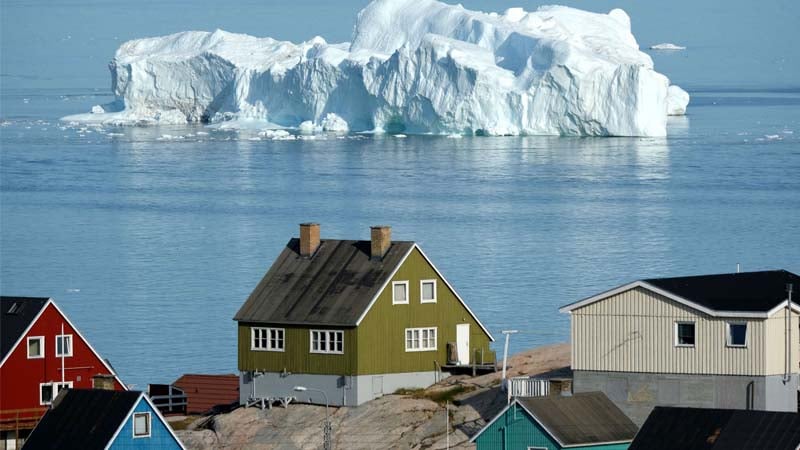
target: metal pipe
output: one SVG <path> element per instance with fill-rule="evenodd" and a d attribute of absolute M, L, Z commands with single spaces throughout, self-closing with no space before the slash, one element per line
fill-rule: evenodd
<path fill-rule="evenodd" d="M 785 354 L 785 372 L 783 380 L 784 383 L 788 383 L 791 379 L 791 366 L 792 352 L 791 329 L 792 299 L 793 287 L 793 283 L 788 283 L 786 287 L 788 295 L 786 303 L 785 324 L 786 328 L 785 333 L 786 337 Z"/>

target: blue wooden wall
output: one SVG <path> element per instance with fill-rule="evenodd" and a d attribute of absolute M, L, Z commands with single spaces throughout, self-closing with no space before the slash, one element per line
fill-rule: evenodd
<path fill-rule="evenodd" d="M 526 450 L 530 447 L 539 447 L 551 450 L 562 450 L 557 442 L 534 420 L 528 414 L 524 409 L 517 404 L 513 404 L 500 418 L 483 431 L 476 441 L 477 450 Z M 582 446 L 569 448 L 573 449 L 608 450 L 627 450 L 630 443 L 623 444 Z"/>
<path fill-rule="evenodd" d="M 168 426 L 160 420 L 158 416 L 151 408 L 148 402 L 142 397 L 133 412 L 151 412 L 151 437 L 133 438 L 133 413 L 129 418 L 117 436 L 110 448 L 112 450 L 138 450 L 142 449 L 177 450 L 181 448 L 177 441 L 173 437 L 167 428 Z"/>

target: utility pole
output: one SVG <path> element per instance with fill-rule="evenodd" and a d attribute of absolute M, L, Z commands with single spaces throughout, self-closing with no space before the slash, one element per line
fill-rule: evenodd
<path fill-rule="evenodd" d="M 323 390 L 301 386 L 295 386 L 293 389 L 294 391 L 301 392 L 309 391 L 318 392 L 322 394 L 325 400 L 326 415 L 323 430 L 323 450 L 332 450 L 332 427 L 329 414 L 329 403 L 327 395 L 325 391 Z"/>
<path fill-rule="evenodd" d="M 503 358 L 502 381 L 504 383 L 506 379 L 507 358 L 508 354 L 509 341 L 510 335 L 518 333 L 518 330 L 503 330 L 502 332 L 505 336 L 504 353 Z"/>

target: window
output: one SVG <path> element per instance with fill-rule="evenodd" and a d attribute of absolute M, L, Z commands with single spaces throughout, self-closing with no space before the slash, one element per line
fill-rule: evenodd
<path fill-rule="evenodd" d="M 72 335 L 56 335 L 56 357 L 69 357 L 73 356 Z"/>
<path fill-rule="evenodd" d="M 392 283 L 392 304 L 409 304 L 408 293 L 408 281 L 398 281 Z"/>
<path fill-rule="evenodd" d="M 44 347 L 45 339 L 41 336 L 35 337 L 27 337 L 27 348 L 28 346 L 27 355 L 28 359 L 35 359 L 44 358 Z"/>
<path fill-rule="evenodd" d="M 405 347 L 407 352 L 418 351 L 435 351 L 437 348 L 437 328 L 407 328 L 405 331 Z"/>
<path fill-rule="evenodd" d="M 54 399 L 58 396 L 59 392 L 65 389 L 73 387 L 73 383 L 71 381 L 63 383 L 40 383 L 40 405 L 47 405 L 51 404 Z"/>
<path fill-rule="evenodd" d="M 675 322 L 675 346 L 684 347 L 695 347 L 695 322 Z"/>
<path fill-rule="evenodd" d="M 435 278 L 434 280 L 423 280 L 420 282 L 420 286 L 421 294 L 420 292 L 421 303 L 436 303 L 437 297 L 437 286 Z"/>
<path fill-rule="evenodd" d="M 150 423 L 151 419 L 151 415 L 148 411 L 143 413 L 134 413 L 133 418 L 133 437 L 135 438 L 150 437 L 151 433 L 151 428 Z"/>
<path fill-rule="evenodd" d="M 727 324 L 727 345 L 730 347 L 746 347 L 747 326 L 746 322 L 731 322 Z"/>
<path fill-rule="evenodd" d="M 343 331 L 339 330 L 310 330 L 311 338 L 311 353 L 320 353 L 343 354 Z"/>
<path fill-rule="evenodd" d="M 264 351 L 284 351 L 285 330 L 281 328 L 261 328 L 253 327 L 251 330 L 251 350 Z"/>

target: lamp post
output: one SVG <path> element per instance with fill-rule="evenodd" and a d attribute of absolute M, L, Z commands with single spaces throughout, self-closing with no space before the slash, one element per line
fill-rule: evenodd
<path fill-rule="evenodd" d="M 303 392 L 307 391 L 318 392 L 322 394 L 325 400 L 326 412 L 325 422 L 323 432 L 323 446 L 324 450 L 332 450 L 332 442 L 331 435 L 332 430 L 331 423 L 329 417 L 329 403 L 327 395 L 323 390 L 313 388 L 309 388 L 304 386 L 296 386 L 292 389 L 297 392 Z"/>

